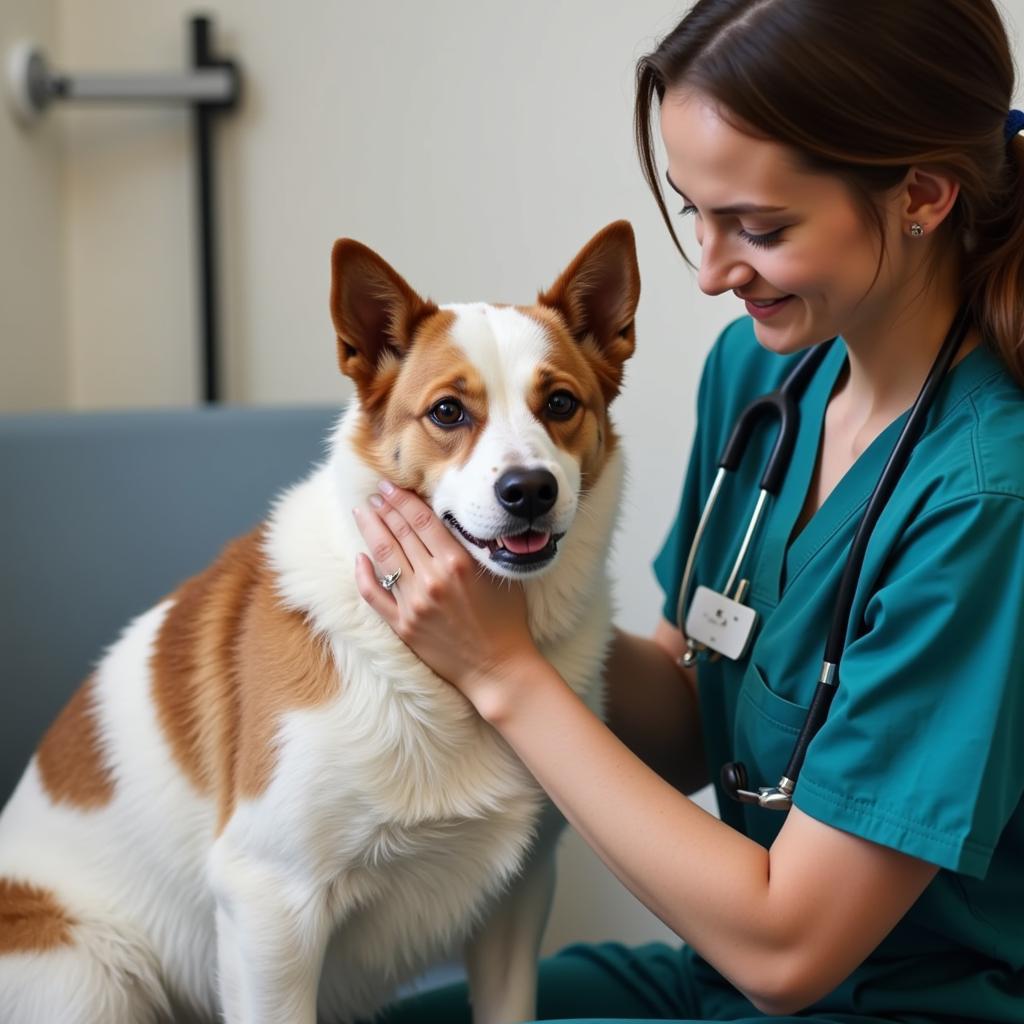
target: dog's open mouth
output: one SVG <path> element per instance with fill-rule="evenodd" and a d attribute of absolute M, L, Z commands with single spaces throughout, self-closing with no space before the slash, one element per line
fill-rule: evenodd
<path fill-rule="evenodd" d="M 509 568 L 531 568 L 545 564 L 555 556 L 558 543 L 565 534 L 556 535 L 549 532 L 530 529 L 514 535 L 504 535 L 489 539 L 478 538 L 468 532 L 450 512 L 444 514 L 443 518 L 468 541 L 479 548 L 487 548 L 492 561 Z"/>

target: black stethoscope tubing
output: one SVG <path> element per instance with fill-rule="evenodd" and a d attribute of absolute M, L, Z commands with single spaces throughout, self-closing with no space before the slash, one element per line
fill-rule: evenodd
<path fill-rule="evenodd" d="M 816 345 L 802 357 L 777 390 L 753 400 L 742 411 L 718 462 L 718 469 L 734 472 L 738 468 L 753 432 L 763 417 L 776 414 L 779 420 L 778 434 L 761 479 L 760 487 L 774 496 L 778 493 L 788 467 L 799 430 L 800 413 L 798 402 L 835 338 L 831 341 Z"/>
<path fill-rule="evenodd" d="M 849 626 L 853 602 L 869 539 L 879 518 L 893 492 L 922 433 L 938 391 L 972 323 L 970 307 L 965 303 L 957 312 L 877 482 L 868 499 L 844 565 L 816 689 L 783 777 L 775 787 L 762 787 L 755 791 L 747 789 L 747 771 L 741 762 L 730 762 L 722 767 L 720 781 L 723 789 L 732 799 L 772 809 L 787 810 L 810 743 L 825 723 L 839 683 L 839 667 Z M 719 469 L 731 472 L 736 470 L 754 428 L 763 416 L 773 412 L 779 417 L 779 432 L 761 481 L 762 489 L 776 495 L 789 462 L 799 428 L 799 399 L 831 344 L 822 343 L 809 350 L 777 390 L 752 402 L 742 412 L 719 461 Z"/>
<path fill-rule="evenodd" d="M 799 400 L 835 338 L 812 348 L 802 357 L 776 390 L 754 399 L 740 413 L 717 464 L 717 475 L 699 521 L 685 566 L 678 597 L 677 622 L 682 632 L 690 581 L 695 567 L 695 557 L 726 475 L 737 470 L 746 452 L 751 435 L 763 418 L 775 415 L 779 422 L 778 433 L 760 482 L 760 496 L 735 565 L 724 590 L 729 591 L 738 574 L 748 545 L 757 527 L 767 496 L 777 496 L 787 470 L 798 433 L 800 420 Z M 688 667 L 694 663 L 697 648 L 687 639 L 689 650 L 682 663 Z"/>

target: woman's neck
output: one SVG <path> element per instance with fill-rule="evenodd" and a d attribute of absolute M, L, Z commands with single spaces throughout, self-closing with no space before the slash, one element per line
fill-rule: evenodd
<path fill-rule="evenodd" d="M 954 271 L 936 275 L 926 288 L 915 287 L 910 297 L 896 296 L 880 311 L 843 334 L 848 350 L 849 366 L 832 398 L 841 401 L 842 415 L 850 429 L 875 433 L 904 412 L 913 403 L 946 336 L 960 303 Z M 977 330 L 971 327 L 954 361 L 959 361 L 980 342 Z"/>

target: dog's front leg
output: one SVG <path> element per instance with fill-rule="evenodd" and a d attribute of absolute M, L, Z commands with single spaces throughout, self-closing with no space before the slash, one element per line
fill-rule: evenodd
<path fill-rule="evenodd" d="M 222 836 L 215 845 L 210 860 L 210 877 L 217 903 L 218 977 L 222 1008 L 226 1024 L 315 1024 L 319 980 L 330 926 L 326 898 L 283 870 L 237 850 Z"/>
<path fill-rule="evenodd" d="M 537 841 L 522 871 L 498 900 L 478 930 L 466 945 L 465 956 L 474 1024 L 512 1024 L 536 1019 L 537 967 L 540 946 L 553 897 L 555 882 L 555 844 L 564 823 L 562 816 L 549 805 L 543 815 Z"/>

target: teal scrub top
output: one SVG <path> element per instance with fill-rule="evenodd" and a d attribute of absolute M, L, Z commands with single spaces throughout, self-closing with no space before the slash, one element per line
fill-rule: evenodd
<path fill-rule="evenodd" d="M 818 1013 L 864 1013 L 905 1021 L 1024 1022 L 1024 394 L 994 352 L 982 344 L 951 369 L 912 457 L 870 540 L 856 592 L 840 670 L 840 685 L 826 723 L 811 744 L 793 798 L 797 808 L 826 824 L 938 865 L 941 871 L 902 921 L 841 987 L 811 1009 Z M 742 575 L 752 580 L 747 603 L 759 614 L 754 640 L 744 660 L 698 661 L 698 682 L 709 774 L 715 781 L 722 820 L 768 848 L 786 815 L 729 801 L 716 781 L 725 761 L 744 761 L 753 787 L 778 783 L 816 686 L 842 569 L 861 513 L 907 416 L 906 412 L 874 439 L 797 536 L 791 536 L 812 479 L 826 406 L 847 358 L 842 338 L 835 340 L 800 402 L 800 430 L 784 484 L 760 529 Z M 800 356 L 779 356 L 760 347 L 748 317 L 727 326 L 707 358 L 698 393 L 698 424 L 678 516 L 654 565 L 665 595 L 664 616 L 673 624 L 684 562 L 725 443 L 744 405 L 778 386 Z M 776 426 L 761 422 L 740 469 L 726 480 L 696 560 L 694 582 L 722 590 L 754 506 Z M 715 1019 L 726 1019 L 738 994 L 700 958 L 691 954 L 703 984 L 721 992 Z"/>

